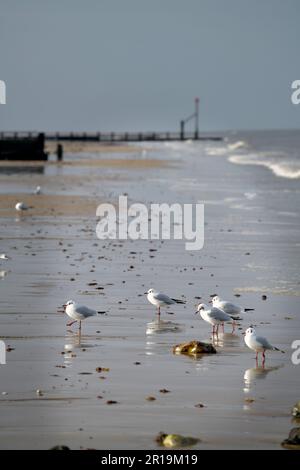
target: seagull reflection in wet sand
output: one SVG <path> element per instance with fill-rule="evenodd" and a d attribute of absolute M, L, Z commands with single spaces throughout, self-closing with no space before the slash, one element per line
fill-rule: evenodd
<path fill-rule="evenodd" d="M 279 369 L 283 367 L 283 364 L 281 365 L 271 367 L 259 366 L 254 368 L 250 368 L 246 370 L 245 369 L 244 378 L 244 383 L 245 385 L 244 392 L 247 392 L 251 390 L 255 384 L 257 380 L 266 379 L 267 375 L 271 372 Z"/>
<path fill-rule="evenodd" d="M 164 333 L 171 332 L 178 332 L 182 331 L 182 325 L 169 321 L 165 321 L 161 320 L 159 316 L 152 321 L 148 323 L 147 324 L 146 333 L 147 335 Z"/>

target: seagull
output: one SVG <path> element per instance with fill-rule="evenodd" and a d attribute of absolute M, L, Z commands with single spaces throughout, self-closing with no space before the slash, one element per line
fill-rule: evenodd
<path fill-rule="evenodd" d="M 0 255 L 0 260 L 8 260 L 11 258 L 9 257 L 4 253 L 3 253 L 1 254 Z"/>
<path fill-rule="evenodd" d="M 18 202 L 15 207 L 15 208 L 17 211 L 21 211 L 28 210 L 29 207 L 24 203 L 22 202 Z"/>
<path fill-rule="evenodd" d="M 185 302 L 186 301 L 171 298 L 165 294 L 158 292 L 151 288 L 144 294 L 147 294 L 147 298 L 150 303 L 154 305 L 158 308 L 157 314 L 160 315 L 160 307 L 165 306 L 171 305 L 176 303 L 180 304 L 184 304 Z"/>
<path fill-rule="evenodd" d="M 218 296 L 214 296 L 211 301 L 214 307 L 216 307 L 226 312 L 227 314 L 235 316 L 239 315 L 245 312 L 252 311 L 255 309 L 249 308 L 243 308 L 237 305 L 227 301 L 223 300 Z"/>
<path fill-rule="evenodd" d="M 81 332 L 81 322 L 87 318 L 93 316 L 97 315 L 96 311 L 85 306 L 80 305 L 73 301 L 74 300 L 69 300 L 63 306 L 67 315 L 74 321 L 67 323 L 67 326 L 71 326 L 74 323 L 78 321 L 79 323 L 79 335 Z"/>
<path fill-rule="evenodd" d="M 261 336 L 257 336 L 256 333 L 255 329 L 253 327 L 249 327 L 243 335 L 244 335 L 244 340 L 246 344 L 248 347 L 256 352 L 256 363 L 258 360 L 258 353 L 261 352 L 262 354 L 262 358 L 263 358 L 262 362 L 263 366 L 265 362 L 265 351 L 268 350 L 272 350 L 279 351 L 283 353 L 286 352 L 281 350 L 276 347 L 271 345 L 267 339 Z"/>
<path fill-rule="evenodd" d="M 37 186 L 35 190 L 34 189 L 34 194 L 37 195 L 41 194 L 41 186 Z"/>
<path fill-rule="evenodd" d="M 206 304 L 200 303 L 197 307 L 195 314 L 200 314 L 203 320 L 209 323 L 213 326 L 212 335 L 217 334 L 218 336 L 218 331 L 219 325 L 225 322 L 231 322 L 233 327 L 232 333 L 234 332 L 235 326 L 235 318 L 224 311 L 216 307 L 209 308 Z"/>

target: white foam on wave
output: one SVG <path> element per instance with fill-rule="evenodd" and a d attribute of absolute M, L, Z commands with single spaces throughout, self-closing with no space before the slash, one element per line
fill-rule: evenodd
<path fill-rule="evenodd" d="M 248 144 L 244 141 L 240 140 L 235 142 L 229 143 L 227 145 L 213 146 L 209 146 L 205 148 L 207 155 L 214 156 L 221 156 L 227 154 L 229 153 L 227 152 L 233 152 L 239 149 L 248 147 Z"/>
<path fill-rule="evenodd" d="M 291 179 L 300 179 L 300 160 L 289 160 L 288 157 L 285 157 L 275 152 L 268 152 L 264 153 L 239 155 L 231 155 L 228 160 L 232 163 L 243 165 L 252 165 L 263 166 L 271 170 L 276 176 Z"/>
<path fill-rule="evenodd" d="M 228 144 L 228 149 L 232 151 L 232 150 L 236 150 L 242 148 L 244 148 L 248 146 L 246 142 L 241 140 L 230 144 Z"/>
<path fill-rule="evenodd" d="M 226 147 L 208 147 L 204 150 L 206 150 L 206 154 L 210 156 L 220 156 L 224 155 L 228 153 L 228 148 Z"/>

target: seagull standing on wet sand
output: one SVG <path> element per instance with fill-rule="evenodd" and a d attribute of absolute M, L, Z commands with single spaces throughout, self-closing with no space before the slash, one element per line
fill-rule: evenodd
<path fill-rule="evenodd" d="M 0 260 L 8 260 L 11 258 L 9 257 L 4 253 L 3 253 L 1 254 L 0 255 Z"/>
<path fill-rule="evenodd" d="M 253 327 L 249 327 L 243 335 L 244 335 L 244 340 L 246 344 L 248 347 L 256 352 L 256 362 L 258 362 L 258 353 L 261 352 L 262 354 L 262 359 L 263 357 L 262 363 L 264 366 L 265 360 L 265 351 L 270 350 L 279 351 L 283 353 L 285 352 L 281 350 L 276 347 L 271 345 L 267 339 L 261 336 L 257 336 L 255 329 Z"/>
<path fill-rule="evenodd" d="M 158 292 L 151 288 L 144 294 L 147 294 L 147 298 L 149 302 L 157 307 L 157 314 L 160 315 L 160 309 L 161 307 L 171 305 L 176 303 L 180 304 L 184 304 L 185 302 L 186 301 L 171 298 L 165 294 Z"/>
<path fill-rule="evenodd" d="M 201 318 L 213 326 L 212 335 L 218 335 L 218 331 L 219 325 L 225 323 L 223 322 L 228 322 L 232 323 L 233 328 L 232 332 L 234 332 L 235 326 L 235 321 L 234 323 L 235 318 L 228 314 L 224 311 L 216 307 L 209 308 L 206 304 L 200 303 L 197 308 L 196 314 L 200 314 Z"/>
<path fill-rule="evenodd" d="M 218 296 L 214 296 L 211 301 L 213 306 L 218 308 L 222 310 L 228 314 L 233 316 L 237 316 L 241 314 L 242 313 L 249 311 L 253 311 L 255 309 L 249 308 L 243 308 L 233 303 L 223 300 Z"/>
<path fill-rule="evenodd" d="M 85 306 L 77 304 L 77 303 L 72 300 L 68 300 L 63 306 L 65 309 L 66 314 L 74 321 L 67 323 L 67 326 L 71 326 L 74 322 L 79 322 L 79 333 L 81 333 L 81 322 L 87 318 L 93 316 L 97 315 L 96 311 Z"/>
<path fill-rule="evenodd" d="M 36 195 L 40 195 L 42 190 L 41 191 L 41 186 L 37 186 L 34 191 L 35 196 Z"/>
<path fill-rule="evenodd" d="M 22 202 L 18 202 L 15 206 L 15 209 L 18 211 L 24 211 L 29 209 L 29 208 L 26 204 Z"/>

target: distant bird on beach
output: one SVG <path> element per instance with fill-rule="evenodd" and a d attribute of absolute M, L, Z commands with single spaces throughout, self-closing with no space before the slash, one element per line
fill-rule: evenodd
<path fill-rule="evenodd" d="M 1 254 L 0 255 L 0 260 L 8 260 L 12 258 L 8 257 L 5 253 L 3 253 Z"/>
<path fill-rule="evenodd" d="M 77 304 L 77 303 L 72 300 L 68 300 L 63 306 L 67 315 L 74 321 L 67 323 L 67 326 L 71 326 L 74 322 L 79 322 L 79 333 L 81 333 L 81 322 L 87 318 L 93 316 L 97 315 L 96 311 L 85 306 Z"/>
<path fill-rule="evenodd" d="M 18 202 L 15 207 L 16 210 L 19 211 L 24 211 L 29 209 L 29 208 L 26 204 L 22 202 Z"/>
<path fill-rule="evenodd" d="M 176 303 L 179 304 L 185 304 L 185 301 L 178 299 L 171 298 L 165 294 L 158 292 L 151 288 L 146 292 L 145 293 L 149 302 L 157 307 L 157 314 L 160 315 L 160 308 L 166 306 L 171 305 Z"/>
<path fill-rule="evenodd" d="M 235 326 L 235 318 L 224 311 L 216 307 L 209 308 L 206 304 L 200 303 L 197 307 L 197 311 L 194 313 L 200 315 L 202 319 L 213 326 L 212 335 L 218 335 L 218 331 L 219 325 L 226 323 L 224 322 L 232 323 L 233 328 L 232 332 L 234 332 Z"/>
<path fill-rule="evenodd" d="M 34 191 L 34 194 L 37 195 L 41 194 L 42 190 L 41 191 L 41 186 L 37 186 Z"/>
<path fill-rule="evenodd" d="M 258 360 L 258 353 L 261 352 L 262 354 L 262 362 L 264 365 L 265 361 L 265 351 L 269 350 L 284 352 L 276 347 L 272 346 L 267 339 L 261 336 L 257 336 L 255 329 L 253 327 L 249 327 L 243 335 L 244 335 L 244 340 L 247 346 L 251 349 L 256 352 L 256 363 Z"/>
<path fill-rule="evenodd" d="M 245 312 L 252 311 L 255 309 L 249 308 L 243 308 L 238 305 L 232 303 L 221 299 L 219 296 L 214 296 L 211 301 L 213 306 L 222 310 L 228 314 L 233 316 L 237 316 Z"/>

